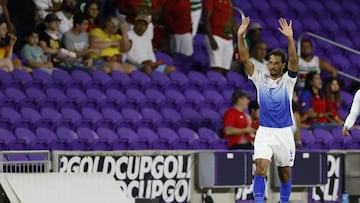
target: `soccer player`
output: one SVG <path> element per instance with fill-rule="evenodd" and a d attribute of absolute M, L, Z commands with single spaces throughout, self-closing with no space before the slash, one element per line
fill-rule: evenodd
<path fill-rule="evenodd" d="M 354 124 L 356 120 L 360 113 L 360 88 L 356 93 L 354 97 L 350 112 L 350 113 L 347 117 L 344 124 L 343 131 L 342 129 L 343 135 L 347 136 L 351 133 L 349 132 L 351 128 Z"/>
<path fill-rule="evenodd" d="M 291 191 L 290 167 L 293 166 L 295 155 L 295 146 L 294 137 L 291 128 L 293 124 L 292 116 L 292 98 L 297 77 L 297 56 L 293 36 L 292 21 L 288 22 L 284 18 L 279 19 L 280 26 L 279 31 L 287 38 L 288 44 L 288 52 L 289 58 L 287 68 L 287 72 L 283 71 L 286 66 L 286 54 L 280 49 L 272 50 L 269 54 L 268 72 L 259 71 L 250 60 L 248 51 L 245 46 L 243 36 L 246 31 L 250 21 L 250 17 L 246 17 L 243 21 L 237 32 L 238 38 L 238 46 L 241 59 L 245 67 L 246 72 L 257 88 L 257 97 L 260 108 L 260 126 L 256 133 L 254 147 L 254 156 L 256 168 L 254 180 L 254 198 L 256 203 L 262 203 L 264 200 L 267 170 L 272 156 L 274 156 L 274 160 L 278 168 L 278 172 L 281 183 L 280 186 L 280 203 L 288 203 Z"/>

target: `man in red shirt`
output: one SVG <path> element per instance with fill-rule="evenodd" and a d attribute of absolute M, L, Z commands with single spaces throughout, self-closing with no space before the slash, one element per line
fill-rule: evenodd
<path fill-rule="evenodd" d="M 175 53 L 175 52 L 190 56 L 193 54 L 192 34 L 191 13 L 191 5 L 189 0 L 160 0 L 162 7 L 162 16 L 164 23 L 166 32 L 169 34 L 170 52 Z"/>
<path fill-rule="evenodd" d="M 253 149 L 253 145 L 251 142 L 252 138 L 251 134 L 254 134 L 256 130 L 251 126 L 251 121 L 248 115 L 244 111 L 248 108 L 250 95 L 243 91 L 239 90 L 235 90 L 232 95 L 232 101 L 233 107 L 227 110 L 224 115 L 223 118 L 224 134 L 224 138 L 228 140 L 228 149 Z"/>
<path fill-rule="evenodd" d="M 236 25 L 234 19 L 234 12 L 233 5 L 231 0 L 204 0 L 204 5 L 203 5 L 205 28 L 208 36 L 207 43 L 208 50 L 210 63 L 210 67 L 214 70 L 218 71 L 223 72 L 230 69 L 230 67 L 234 51 L 233 42 L 232 40 L 234 31 Z"/>

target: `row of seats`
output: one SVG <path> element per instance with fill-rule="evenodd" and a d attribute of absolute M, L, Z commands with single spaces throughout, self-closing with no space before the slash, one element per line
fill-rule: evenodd
<path fill-rule="evenodd" d="M 360 129 L 353 129 L 350 136 L 342 136 L 342 127 L 336 127 L 330 130 L 327 130 L 323 128 L 316 128 L 312 130 L 301 129 L 301 137 L 305 148 L 312 149 L 323 149 L 327 150 L 336 149 L 360 149 Z"/>
<path fill-rule="evenodd" d="M 1 136 L 0 143 L 1 150 L 42 150 L 46 149 L 55 150 L 137 150 L 158 149 L 162 150 L 179 149 L 226 149 L 227 144 L 226 140 L 219 138 L 216 132 L 207 128 L 200 128 L 196 131 L 189 128 L 183 127 L 176 129 L 164 127 L 160 127 L 154 130 L 150 128 L 140 127 L 135 130 L 124 126 L 119 126 L 113 129 L 111 125 L 103 124 L 95 127 L 91 124 L 84 121 L 75 126 L 70 122 L 64 120 L 55 124 L 49 122 L 43 121 L 35 127 L 25 120 L 21 120 L 9 128 L 4 127 L 0 128 Z"/>

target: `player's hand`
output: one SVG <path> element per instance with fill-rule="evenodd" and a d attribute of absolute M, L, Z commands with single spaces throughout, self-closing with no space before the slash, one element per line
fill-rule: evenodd
<path fill-rule="evenodd" d="M 210 44 L 213 50 L 218 50 L 218 45 L 215 39 L 213 38 L 215 37 L 211 37 L 209 38 Z"/>
<path fill-rule="evenodd" d="M 342 132 L 344 136 L 349 136 L 350 134 L 349 129 L 347 127 L 343 127 Z"/>
<path fill-rule="evenodd" d="M 245 35 L 245 33 L 250 22 L 250 18 L 249 17 L 245 17 L 245 18 L 242 22 L 242 23 L 239 27 L 237 32 L 237 36 L 242 36 L 244 33 Z"/>
<path fill-rule="evenodd" d="M 279 30 L 283 35 L 287 37 L 291 37 L 291 38 L 293 37 L 292 20 L 290 20 L 289 25 L 287 22 L 285 18 L 280 18 L 279 21 L 280 26 Z"/>

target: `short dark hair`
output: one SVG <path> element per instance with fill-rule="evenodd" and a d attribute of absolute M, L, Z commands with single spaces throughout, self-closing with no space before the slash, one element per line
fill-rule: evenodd
<path fill-rule="evenodd" d="M 287 55 L 286 54 L 282 49 L 278 48 L 279 49 L 275 49 L 271 51 L 270 52 L 268 55 L 270 59 L 270 56 L 274 55 L 275 56 L 279 56 L 281 57 L 281 61 L 282 63 L 286 63 L 287 59 Z"/>
<path fill-rule="evenodd" d="M 73 22 L 74 26 L 76 25 L 81 24 L 86 20 L 88 19 L 86 15 L 82 13 L 76 13 L 73 17 Z"/>
<path fill-rule="evenodd" d="M 253 109 L 254 111 L 258 109 L 259 109 L 259 105 L 257 101 L 258 100 L 254 100 L 250 102 L 248 106 L 249 112 L 252 112 Z"/>
<path fill-rule="evenodd" d="M 31 30 L 25 33 L 25 38 L 27 38 L 34 34 L 35 34 L 39 35 L 39 31 L 36 29 L 31 29 Z"/>

